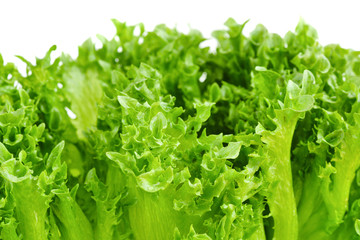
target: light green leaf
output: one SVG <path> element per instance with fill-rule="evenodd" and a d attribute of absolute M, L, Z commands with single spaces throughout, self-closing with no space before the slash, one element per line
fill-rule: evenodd
<path fill-rule="evenodd" d="M 241 147 L 241 143 L 239 142 L 231 142 L 225 147 L 220 149 L 220 150 L 217 155 L 219 158 L 230 159 L 234 159 L 238 157 Z"/>

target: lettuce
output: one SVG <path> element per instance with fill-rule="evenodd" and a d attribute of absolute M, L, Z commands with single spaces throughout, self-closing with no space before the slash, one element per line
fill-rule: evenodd
<path fill-rule="evenodd" d="M 37 58 L 34 64 L 19 56 L 27 67 L 25 75 L 21 75 L 14 64 L 5 62 L 0 54 L 0 239 L 97 239 L 101 240 L 124 239 L 174 239 L 178 240 L 223 239 L 360 239 L 360 155 L 358 151 L 360 147 L 360 52 L 342 48 L 338 45 L 321 46 L 317 40 L 317 31 L 301 19 L 294 32 L 289 32 L 283 37 L 269 32 L 263 25 L 258 25 L 247 37 L 242 33 L 246 23 L 240 25 L 231 18 L 225 22 L 226 30 L 213 31 L 213 37 L 219 44 L 214 52 L 204 45 L 206 40 L 197 29 L 185 34 L 161 24 L 149 33 L 142 24 L 131 26 L 113 19 L 117 32 L 112 39 L 97 35 L 101 45 L 98 49 L 90 38 L 81 45 L 76 59 L 64 54 L 55 59 L 50 56 L 57 46 L 52 46 L 43 58 Z"/>

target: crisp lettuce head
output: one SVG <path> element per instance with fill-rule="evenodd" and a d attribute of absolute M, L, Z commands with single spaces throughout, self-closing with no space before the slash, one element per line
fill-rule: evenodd
<path fill-rule="evenodd" d="M 301 19 L 294 32 L 289 32 L 283 37 L 268 31 L 263 25 L 258 25 L 247 37 L 242 33 L 247 23 L 241 24 L 230 18 L 225 23 L 226 29 L 214 31 L 211 37 L 217 41 L 217 48 L 212 51 L 199 31 L 193 29 L 186 34 L 161 24 L 149 33 L 142 24 L 131 26 L 113 19 L 117 34 L 110 40 L 98 34 L 99 48 L 90 38 L 80 46 L 77 58 L 64 54 L 54 60 L 51 55 L 57 46 L 52 46 L 43 58 L 37 58 L 34 63 L 19 56 L 26 66 L 26 74 L 20 74 L 14 64 L 5 62 L 0 54 L 0 239 L 63 239 L 67 240 L 90 239 L 108 240 L 125 239 L 145 240 L 270 239 L 282 240 L 297 239 L 356 239 L 360 238 L 360 122 L 360 53 L 334 45 L 322 46 L 317 40 L 317 31 Z"/>

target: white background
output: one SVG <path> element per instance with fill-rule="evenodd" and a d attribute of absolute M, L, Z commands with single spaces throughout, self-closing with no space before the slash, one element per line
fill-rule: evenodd
<path fill-rule="evenodd" d="M 228 17 L 232 17 L 240 23 L 251 19 L 245 29 L 245 34 L 250 33 L 259 22 L 265 25 L 270 32 L 274 32 L 283 36 L 289 30 L 294 30 L 301 16 L 318 30 L 320 44 L 339 43 L 342 47 L 360 50 L 360 4 L 355 0 L 330 1 L 308 0 L 297 1 L 287 0 L 240 0 L 236 1 L 232 0 L 213 1 L 193 0 L 172 1 L 158 0 L 139 1 L 125 0 L 103 0 L 99 1 L 83 0 L 64 0 L 60 1 L 46 0 L 0 0 L 0 52 L 6 62 L 16 62 L 17 66 L 21 64 L 13 55 L 21 55 L 33 62 L 36 56 L 42 57 L 51 45 L 56 44 L 58 48 L 55 55 L 65 52 L 77 57 L 77 46 L 90 37 L 94 38 L 99 33 L 110 39 L 116 31 L 110 19 L 115 18 L 121 21 L 125 21 L 129 24 L 144 23 L 147 30 L 152 30 L 158 23 L 164 23 L 171 27 L 176 27 L 182 31 L 188 31 L 189 27 L 201 30 L 205 37 L 210 37 L 211 31 L 224 28 L 223 24 Z"/>

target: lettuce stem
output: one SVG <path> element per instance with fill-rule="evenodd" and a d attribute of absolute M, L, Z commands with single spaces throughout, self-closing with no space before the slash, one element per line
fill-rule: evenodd
<path fill-rule="evenodd" d="M 266 131 L 263 134 L 262 141 L 266 143 L 267 154 L 263 169 L 265 173 L 265 176 L 270 184 L 267 198 L 272 217 L 274 218 L 274 239 L 279 240 L 294 240 L 298 239 L 298 224 L 296 204 L 293 189 L 291 165 L 291 144 L 295 128 L 299 115 L 299 114 L 290 110 L 288 111 L 285 110 L 277 112 L 277 123 L 278 127 L 274 132 Z"/>

